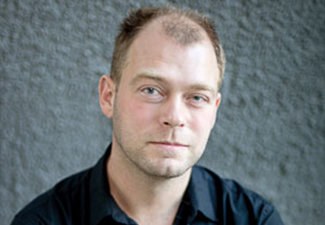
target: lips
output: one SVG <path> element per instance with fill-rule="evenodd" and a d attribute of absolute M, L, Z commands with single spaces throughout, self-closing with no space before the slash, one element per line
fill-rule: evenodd
<path fill-rule="evenodd" d="M 152 142 L 149 142 L 149 144 L 151 144 L 155 145 L 159 147 L 170 148 L 176 148 L 174 149 L 182 148 L 186 148 L 190 146 L 188 145 L 176 142 L 160 141 L 156 142 L 156 141 Z"/>

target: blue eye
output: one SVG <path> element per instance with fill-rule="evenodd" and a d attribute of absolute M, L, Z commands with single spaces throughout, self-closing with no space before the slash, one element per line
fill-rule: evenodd
<path fill-rule="evenodd" d="M 164 98 L 163 92 L 157 87 L 150 86 L 146 86 L 139 89 L 142 99 L 148 102 L 152 103 L 156 103 L 161 102 Z"/>
<path fill-rule="evenodd" d="M 193 96 L 193 99 L 198 102 L 204 101 L 204 98 L 201 96 Z"/>
<path fill-rule="evenodd" d="M 199 94 L 194 94 L 193 96 L 192 94 L 188 100 L 191 105 L 195 107 L 199 107 L 199 108 L 203 107 L 208 104 L 209 104 L 210 100 L 208 96 Z"/>
<path fill-rule="evenodd" d="M 158 94 L 158 92 L 155 88 L 149 87 L 148 87 L 143 90 L 146 94 L 155 95 L 153 94 Z"/>

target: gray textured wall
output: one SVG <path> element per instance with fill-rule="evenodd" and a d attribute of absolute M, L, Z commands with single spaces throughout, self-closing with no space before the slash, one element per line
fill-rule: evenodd
<path fill-rule="evenodd" d="M 207 150 L 200 163 L 212 169 L 224 177 L 236 179 L 245 186 L 263 195 L 276 205 L 286 224 L 323 224 L 325 212 L 325 112 L 325 1 L 244 1 L 174 1 L 159 0 L 154 5 L 172 3 L 195 9 L 207 14 L 216 22 L 227 56 L 228 62 L 222 92 L 223 97 L 217 123 L 211 137 Z M 93 165 L 101 155 L 111 138 L 110 122 L 101 114 L 98 104 L 97 84 L 101 74 L 109 72 L 113 43 L 120 21 L 130 9 L 147 4 L 150 0 L 132 1 L 38 1 L 0 0 L 0 23 L 1 28 L 0 53 L 1 60 L 0 107 L 1 145 L 0 158 L 0 224 L 8 224 L 15 213 L 31 200 L 66 176 Z"/>

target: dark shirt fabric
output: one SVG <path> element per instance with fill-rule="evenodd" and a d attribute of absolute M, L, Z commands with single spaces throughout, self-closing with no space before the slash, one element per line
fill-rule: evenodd
<path fill-rule="evenodd" d="M 95 166 L 72 176 L 58 183 L 55 187 L 38 197 L 17 214 L 11 225 L 82 225 L 135 224 L 137 223 L 127 216 L 118 206 L 110 194 L 109 186 L 106 174 L 106 162 L 110 154 L 110 146 L 107 151 Z M 241 187 L 239 184 L 233 181 L 222 179 L 214 173 L 202 167 L 194 166 L 192 172 L 191 179 L 174 222 L 177 225 L 189 224 L 198 225 L 203 224 L 234 225 L 279 225 L 283 224 L 275 208 L 269 203 L 258 195 Z"/>

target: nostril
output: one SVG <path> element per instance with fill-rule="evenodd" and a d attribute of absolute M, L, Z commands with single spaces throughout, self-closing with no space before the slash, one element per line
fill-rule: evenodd
<path fill-rule="evenodd" d="M 167 122 L 163 122 L 164 125 L 168 126 L 171 125 Z"/>
<path fill-rule="evenodd" d="M 184 127 L 185 126 L 184 123 L 174 123 L 176 124 L 166 121 L 165 122 L 164 120 L 163 125 L 167 126 L 176 127 Z"/>

